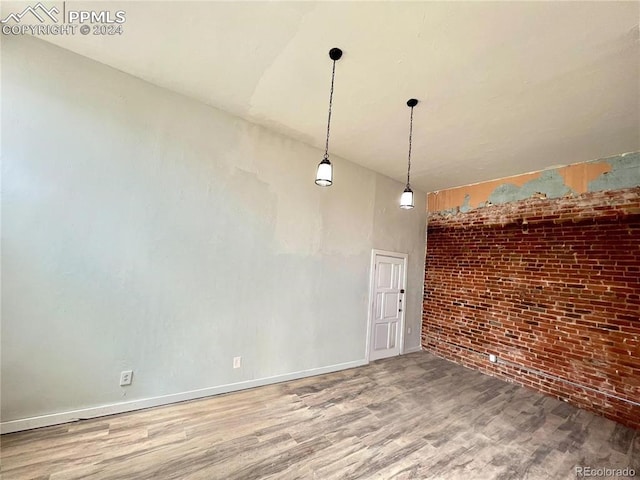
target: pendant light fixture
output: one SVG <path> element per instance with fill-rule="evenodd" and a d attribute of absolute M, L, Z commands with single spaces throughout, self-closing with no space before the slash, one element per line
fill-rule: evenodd
<path fill-rule="evenodd" d="M 410 183 L 411 154 L 412 146 L 413 113 L 413 109 L 418 103 L 418 99 L 411 99 L 407 101 L 407 106 L 409 106 L 411 110 L 410 119 L 409 144 L 408 157 L 407 180 L 406 186 L 401 196 L 400 203 L 400 208 L 405 209 L 412 209 L 414 206 L 414 194 L 411 188 Z"/>
<path fill-rule="evenodd" d="M 333 62 L 330 93 L 327 128 L 325 148 L 324 156 L 322 160 L 319 164 L 317 170 L 315 182 L 318 186 L 325 187 L 332 185 L 332 165 L 329 159 L 328 151 L 330 131 L 330 126 L 332 111 L 332 102 L 334 89 L 335 69 L 336 61 L 340 59 L 343 53 L 341 49 L 337 48 L 332 48 L 329 52 L 329 56 Z"/>

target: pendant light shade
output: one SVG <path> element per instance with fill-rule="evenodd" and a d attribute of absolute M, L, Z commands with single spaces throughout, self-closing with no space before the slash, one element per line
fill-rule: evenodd
<path fill-rule="evenodd" d="M 332 185 L 332 166 L 327 156 L 318 164 L 315 182 L 318 186 L 326 187 Z"/>
<path fill-rule="evenodd" d="M 414 194 L 410 187 L 411 186 L 407 186 L 401 196 L 400 203 L 400 208 L 405 209 L 412 209 L 414 206 Z"/>
<path fill-rule="evenodd" d="M 328 152 L 330 132 L 330 126 L 332 111 L 332 104 L 334 88 L 335 72 L 335 67 L 336 61 L 340 59 L 342 55 L 342 50 L 338 48 L 332 48 L 329 52 L 329 57 L 333 62 L 330 93 L 327 128 L 325 147 L 325 152 L 322 161 L 318 164 L 315 182 L 317 186 L 326 187 L 332 185 L 332 165 L 330 161 Z"/>
<path fill-rule="evenodd" d="M 405 209 L 410 209 L 414 208 L 414 195 L 410 185 L 410 175 L 411 161 L 412 141 L 413 117 L 413 109 L 418 103 L 418 99 L 411 99 L 407 101 L 407 106 L 409 106 L 411 110 L 410 119 L 409 144 L 408 157 L 407 180 L 406 186 L 401 196 L 400 201 L 400 208 Z"/>

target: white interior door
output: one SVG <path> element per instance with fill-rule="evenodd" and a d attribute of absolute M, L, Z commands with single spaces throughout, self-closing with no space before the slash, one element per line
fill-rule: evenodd
<path fill-rule="evenodd" d="M 373 251 L 373 272 L 371 298 L 369 353 L 369 361 L 398 355 L 402 353 L 402 348 L 404 324 L 404 309 L 405 275 L 407 255 L 403 254 L 384 253 Z"/>

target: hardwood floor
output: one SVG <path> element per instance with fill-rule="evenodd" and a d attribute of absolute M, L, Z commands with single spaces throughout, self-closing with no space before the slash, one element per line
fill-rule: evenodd
<path fill-rule="evenodd" d="M 453 364 L 427 353 L 422 352 L 375 362 L 360 368 L 163 407 L 2 436 L 1 441 L 2 480 L 33 479 L 67 480 L 76 479 L 466 479 L 577 479 L 575 467 L 608 468 L 632 467 L 640 476 L 640 433 L 554 399 Z"/>

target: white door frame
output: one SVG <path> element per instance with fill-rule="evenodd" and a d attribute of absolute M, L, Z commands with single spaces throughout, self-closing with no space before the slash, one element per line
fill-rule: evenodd
<path fill-rule="evenodd" d="M 370 352 L 373 316 L 373 312 L 375 296 L 375 270 L 376 258 L 378 255 L 399 258 L 403 259 L 403 287 L 405 291 L 403 298 L 403 305 L 400 323 L 400 336 L 399 340 L 400 346 L 400 355 L 404 354 L 405 326 L 406 302 L 407 280 L 407 272 L 408 254 L 404 253 L 386 251 L 372 248 L 370 268 L 369 297 L 366 342 L 366 362 L 370 363 Z"/>

